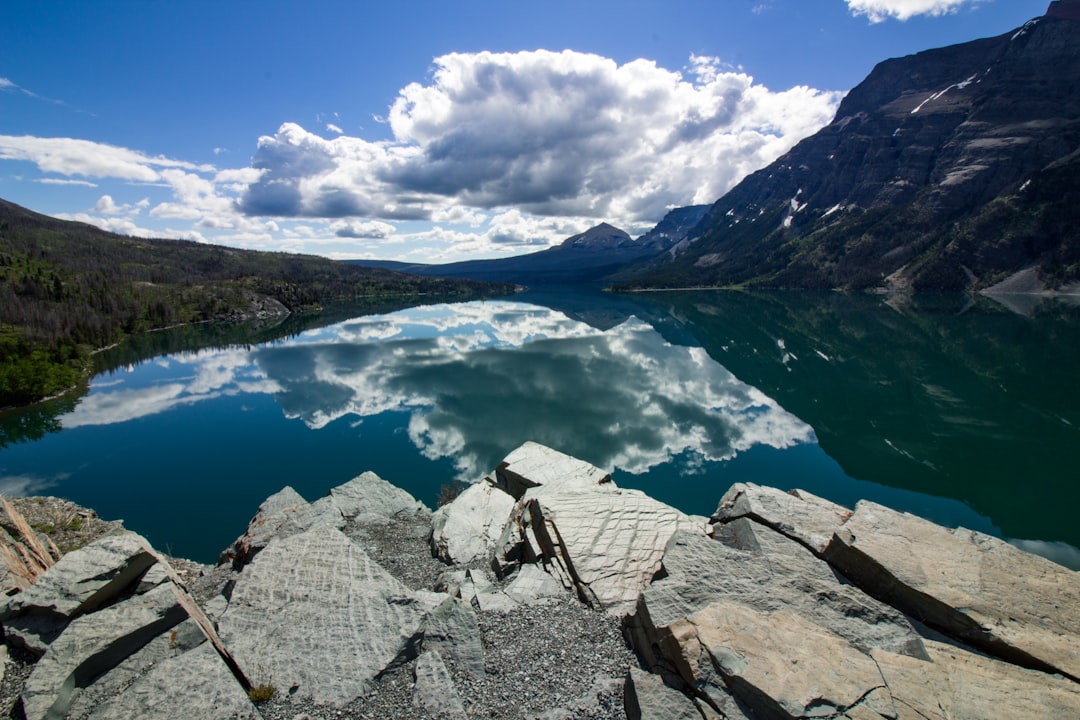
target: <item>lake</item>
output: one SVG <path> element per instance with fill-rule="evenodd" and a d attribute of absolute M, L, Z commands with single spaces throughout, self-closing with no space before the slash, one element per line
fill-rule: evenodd
<path fill-rule="evenodd" d="M 362 315 L 348 308 L 278 323 L 185 328 L 145 336 L 98 356 L 102 369 L 83 395 L 0 416 L 0 491 L 8 495 L 53 494 L 84 504 L 144 535 L 165 552 L 210 563 L 241 533 L 263 498 L 289 484 L 309 500 L 369 469 L 434 507 L 444 486 L 477 480 L 526 439 L 540 442 L 609 470 L 619 486 L 638 488 L 691 514 L 710 515 L 731 483 L 744 481 L 806 490 L 849 506 L 864 498 L 935 520 L 995 535 L 1079 568 L 1080 525 L 1074 515 L 1080 496 L 1080 309 L 1060 302 L 1001 303 L 955 296 L 918 297 L 902 302 L 862 295 L 701 291 L 624 295 L 567 289 L 531 291 L 505 300 L 424 306 Z"/>

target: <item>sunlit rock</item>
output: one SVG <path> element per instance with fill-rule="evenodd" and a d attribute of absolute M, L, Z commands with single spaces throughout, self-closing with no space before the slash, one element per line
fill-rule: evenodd
<path fill-rule="evenodd" d="M 964 529 L 950 530 L 906 513 L 901 513 L 867 501 L 859 502 L 852 517 L 838 529 L 825 554 L 826 559 L 868 592 L 935 627 L 1008 661 L 1080 678 L 1080 575 L 1055 563 L 1023 552 L 1004 541 Z"/>
<path fill-rule="evenodd" d="M 542 487 L 538 492 L 545 494 L 568 491 L 586 491 L 598 489 L 615 489 L 611 482 L 610 474 L 586 462 L 534 442 L 526 442 L 508 455 L 495 471 L 497 486 L 518 500 L 529 490 Z"/>
<path fill-rule="evenodd" d="M 748 483 L 736 483 L 724 494 L 712 519 L 716 523 L 723 523 L 742 517 L 746 517 L 768 526 L 808 547 L 817 554 L 821 554 L 830 541 L 836 528 L 851 516 L 850 510 L 802 490 L 793 490 L 787 493 L 775 488 Z"/>
<path fill-rule="evenodd" d="M 408 589 L 371 559 L 357 544 L 333 527 L 319 526 L 305 532 L 271 541 L 238 576 L 228 608 L 220 620 L 220 636 L 243 669 L 266 673 L 278 687 L 295 688 L 294 694 L 321 704 L 345 705 L 369 689 L 374 678 L 390 666 L 415 656 L 424 610 Z"/>
<path fill-rule="evenodd" d="M 26 590 L 6 600 L 0 613 L 6 635 L 37 654 L 44 652 L 47 646 L 73 618 L 111 603 L 128 591 L 156 561 L 144 538 L 129 530 L 118 534 L 104 536 L 82 548 L 68 553 L 42 575 Z"/>
<path fill-rule="evenodd" d="M 74 619 L 59 637 L 54 640 L 27 680 L 22 696 L 22 700 L 27 720 L 64 717 L 79 690 L 95 678 L 109 671 L 155 638 L 187 618 L 171 585 L 164 585 L 144 595 L 139 595 L 94 613 Z"/>
<path fill-rule="evenodd" d="M 445 562 L 466 564 L 488 557 L 495 549 L 514 504 L 514 498 L 485 479 L 470 486 L 451 502 L 438 509 L 433 515 L 431 544 L 434 554 Z"/>

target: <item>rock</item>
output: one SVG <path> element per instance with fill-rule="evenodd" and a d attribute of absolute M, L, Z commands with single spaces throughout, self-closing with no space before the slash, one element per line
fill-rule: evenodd
<path fill-rule="evenodd" d="M 155 638 L 183 621 L 187 616 L 180 606 L 173 587 L 165 584 L 144 595 L 136 596 L 95 613 L 74 619 L 52 643 L 27 680 L 22 697 L 27 720 L 64 717 L 78 690 L 117 665 Z"/>
<path fill-rule="evenodd" d="M 870 708 L 885 718 L 896 717 L 896 712 L 874 659 L 835 634 L 788 610 L 765 612 L 734 601 L 720 600 L 689 617 L 685 627 L 676 630 L 685 643 L 695 640 L 702 646 L 697 652 L 708 656 L 734 694 L 757 716 L 788 718 L 821 717 L 843 717 L 846 711 L 860 705 Z"/>
<path fill-rule="evenodd" d="M 156 561 L 144 538 L 132 532 L 125 531 L 119 534 L 103 536 L 86 546 L 67 554 L 38 578 L 32 586 L 7 600 L 0 613 L 6 635 L 36 654 L 41 654 L 71 619 L 109 604 L 130 588 Z"/>
<path fill-rule="evenodd" d="M 122 694 L 90 716 L 90 720 L 172 720 L 176 718 L 198 718 L 202 720 L 258 720 L 262 717 L 211 645 L 204 644 L 198 648 L 164 660 L 154 666 L 147 674 L 136 681 Z"/>
<path fill-rule="evenodd" d="M 791 613 L 835 636 L 837 645 L 848 644 L 869 659 L 869 652 L 879 648 L 917 657 L 926 657 L 921 638 L 903 615 L 838 579 L 830 567 L 800 544 L 743 517 L 726 526 L 734 531 L 723 536 L 732 546 L 697 533 L 677 533 L 669 543 L 663 559 L 664 575 L 642 591 L 634 614 L 626 620 L 626 635 L 646 666 L 663 674 L 669 685 L 694 689 L 718 711 L 738 718 L 738 705 L 744 700 L 723 674 L 708 644 L 701 641 L 697 622 L 712 622 L 719 614 L 707 611 L 712 605 L 737 603 L 764 619 L 781 612 Z"/>
<path fill-rule="evenodd" d="M 1022 551 L 1001 540 L 963 529 L 949 530 L 928 521 L 861 500 L 851 518 L 836 533 L 825 554 L 827 560 L 866 591 L 946 633 L 1011 662 L 1080 679 L 1080 574 Z"/>
<path fill-rule="evenodd" d="M 122 693 L 154 667 L 161 663 L 202 645 L 206 640 L 196 623 L 192 619 L 187 619 L 156 637 L 103 674 L 95 678 L 75 695 L 68 711 L 69 717 L 84 717 L 89 716 Z"/>
<path fill-rule="evenodd" d="M 334 508 L 348 521 L 363 515 L 388 519 L 403 515 L 430 514 L 431 510 L 408 493 L 370 471 L 330 490 L 329 497 Z"/>
<path fill-rule="evenodd" d="M 624 688 L 624 707 L 628 720 L 701 720 L 702 716 L 694 702 L 681 692 L 666 686 L 660 676 L 642 670 L 636 667 L 630 667 Z"/>
<path fill-rule="evenodd" d="M 423 633 L 422 652 L 436 651 L 443 657 L 452 658 L 455 665 L 477 677 L 483 677 L 485 666 L 483 647 L 476 615 L 471 606 L 458 598 L 447 596 L 443 602 L 424 616 L 421 628 Z"/>
<path fill-rule="evenodd" d="M 328 494 L 314 503 L 309 503 L 290 487 L 286 487 L 263 502 L 244 534 L 220 556 L 219 563 L 231 562 L 238 567 L 247 563 L 273 539 L 300 533 L 318 526 L 324 526 L 342 529 L 348 520 L 360 518 L 369 521 L 382 522 L 402 514 L 431 513 L 426 507 L 406 492 L 392 485 L 372 472 L 366 472 L 346 483 L 331 489 Z"/>
<path fill-rule="evenodd" d="M 468 602 L 475 601 L 479 609 L 483 612 L 508 612 L 517 606 L 518 602 L 497 587 L 483 570 L 473 568 L 466 571 L 469 582 L 461 587 L 462 599 Z"/>
<path fill-rule="evenodd" d="M 665 546 L 672 535 L 680 530 L 704 532 L 703 527 L 684 514 L 637 491 L 623 490 L 610 486 L 612 490 L 601 492 L 595 490 L 556 492 L 546 489 L 534 498 L 532 489 L 515 508 L 511 522 L 519 527 L 524 548 L 521 554 L 526 561 L 539 562 L 567 588 L 574 590 L 584 602 L 619 615 L 632 609 L 639 593 L 653 578 L 659 569 Z"/>
<path fill-rule="evenodd" d="M 495 548 L 515 502 L 511 496 L 485 479 L 464 490 L 457 498 L 437 510 L 433 515 L 431 541 L 433 553 L 445 562 L 466 564 L 489 557 Z"/>
<path fill-rule="evenodd" d="M 239 575 L 219 630 L 222 640 L 248 675 L 259 670 L 296 698 L 309 698 L 319 704 L 344 705 L 368 690 L 374 677 L 390 667 L 415 656 L 423 610 L 407 588 L 370 559 L 361 548 L 333 527 L 319 526 L 301 533 L 271 541 Z"/>
<path fill-rule="evenodd" d="M 267 498 L 259 507 L 254 517 L 249 523 L 245 534 L 236 540 L 231 547 L 221 554 L 219 563 L 234 562 L 242 565 L 248 562 L 276 536 L 278 532 L 288 521 L 291 517 L 308 508 L 309 504 L 293 488 L 286 486 L 281 490 Z"/>
<path fill-rule="evenodd" d="M 497 486 L 517 500 L 521 498 L 527 490 L 541 486 L 545 488 L 543 492 L 583 491 L 612 488 L 610 474 L 586 462 L 531 441 L 525 443 L 510 453 L 495 471 Z"/>
<path fill-rule="evenodd" d="M 559 581 L 535 565 L 527 564 L 520 568 L 504 591 L 509 597 L 518 602 L 527 605 L 536 605 L 550 603 L 565 595 L 566 590 Z"/>
<path fill-rule="evenodd" d="M 787 493 L 774 488 L 748 483 L 736 483 L 724 494 L 712 519 L 716 523 L 725 523 L 741 517 L 747 517 L 767 526 L 801 543 L 819 555 L 824 551 L 837 527 L 847 520 L 852 514 L 850 510 L 801 490 L 793 490 Z"/>
<path fill-rule="evenodd" d="M 437 718 L 463 719 L 467 717 L 464 707 L 442 659 L 437 651 L 426 651 L 420 655 L 416 663 L 413 701 L 426 715 Z"/>
<path fill-rule="evenodd" d="M 925 641 L 930 660 L 922 660 L 876 650 L 872 653 L 901 717 L 923 720 L 980 720 L 987 718 L 1080 718 L 1080 688 L 1074 683 L 1059 677 L 1025 669 L 934 641 Z"/>

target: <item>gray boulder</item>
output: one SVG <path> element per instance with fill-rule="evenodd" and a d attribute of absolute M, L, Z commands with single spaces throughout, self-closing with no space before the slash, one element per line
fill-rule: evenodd
<path fill-rule="evenodd" d="M 495 471 L 497 486 L 518 500 L 530 489 L 544 487 L 543 492 L 581 491 L 613 489 L 610 474 L 586 462 L 531 441 L 525 443 L 510 453 Z"/>
<path fill-rule="evenodd" d="M 202 720 L 258 720 L 262 717 L 211 645 L 204 644 L 196 649 L 163 660 L 114 699 L 90 715 L 90 720 L 173 720 L 177 718 L 198 718 Z"/>
<path fill-rule="evenodd" d="M 118 665 L 151 641 L 186 619 L 187 615 L 180 605 L 172 584 L 159 587 L 144 595 L 136 596 L 89 615 L 85 615 L 72 621 L 60 636 L 55 639 L 35 666 L 23 689 L 22 700 L 27 720 L 64 717 L 80 689 Z"/>
<path fill-rule="evenodd" d="M 660 676 L 642 670 L 636 667 L 630 667 L 624 688 L 624 707 L 628 720 L 701 720 L 702 715 L 693 701 L 681 692 L 666 686 Z"/>
<path fill-rule="evenodd" d="M 748 483 L 736 483 L 723 495 L 712 521 L 721 524 L 744 517 L 757 521 L 799 542 L 820 555 L 828 545 L 836 529 L 852 515 L 851 510 L 798 489 L 786 493 L 775 488 Z"/>
<path fill-rule="evenodd" d="M 68 553 L 44 573 L 27 589 L 7 599 L 0 611 L 0 617 L 7 637 L 39 656 L 72 619 L 106 605 L 130 590 L 156 561 L 145 539 L 133 532 L 125 531 L 118 534 L 104 536 L 80 549 Z"/>
<path fill-rule="evenodd" d="M 445 562 L 466 564 L 488 558 L 496 546 L 514 505 L 514 498 L 485 479 L 470 486 L 451 502 L 436 510 L 432 518 L 432 551 Z"/>
<path fill-rule="evenodd" d="M 444 601 L 424 616 L 422 626 L 422 648 L 423 652 L 436 651 L 443 657 L 452 658 L 456 666 L 478 677 L 483 677 L 485 669 L 484 652 L 477 617 L 470 604 L 454 597 L 446 596 Z"/>
<path fill-rule="evenodd" d="M 409 590 L 377 564 L 360 547 L 335 528 L 319 526 L 305 532 L 271 541 L 239 575 L 228 607 L 220 621 L 220 637 L 249 676 L 257 670 L 296 697 L 306 697 L 320 704 L 344 705 L 368 690 L 374 677 L 391 666 L 416 656 L 424 610 Z"/>
<path fill-rule="evenodd" d="M 650 583 L 659 569 L 667 541 L 678 531 L 699 532 L 704 538 L 704 524 L 638 491 L 619 489 L 609 484 L 609 491 L 575 489 L 559 493 L 547 487 L 531 489 L 515 507 L 510 524 L 517 528 L 522 548 L 518 552 L 524 561 L 544 564 L 544 568 L 587 603 L 617 615 L 631 611 L 640 591 Z"/>
<path fill-rule="evenodd" d="M 375 518 L 384 519 L 420 514 L 429 515 L 431 511 L 407 492 L 379 477 L 376 473 L 368 471 L 345 483 L 330 490 L 328 497 L 331 505 L 346 520 Z"/>
<path fill-rule="evenodd" d="M 862 500 L 849 520 L 839 528 L 824 555 L 828 561 L 868 592 L 936 628 L 1011 662 L 1080 679 L 1080 574 L 1049 561 L 1024 552 L 1003 541 L 965 529 L 949 530 L 915 516 Z"/>
<path fill-rule="evenodd" d="M 423 713 L 425 717 L 442 718 L 449 720 L 464 720 L 467 716 L 463 705 L 448 671 L 439 653 L 435 651 L 425 651 L 417 660 L 415 668 L 415 678 L 413 702 Z"/>

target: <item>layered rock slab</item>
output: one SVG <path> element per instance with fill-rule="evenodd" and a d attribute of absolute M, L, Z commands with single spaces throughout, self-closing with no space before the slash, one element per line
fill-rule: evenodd
<path fill-rule="evenodd" d="M 832 707 L 834 714 L 854 705 L 882 681 L 868 672 L 875 667 L 870 652 L 882 648 L 898 654 L 926 658 L 922 640 L 903 614 L 838 579 L 829 566 L 800 544 L 745 518 L 732 522 L 722 542 L 697 533 L 677 533 L 668 544 L 663 561 L 663 576 L 642 591 L 633 615 L 626 620 L 626 634 L 647 667 L 660 674 L 669 685 L 687 691 L 727 717 L 797 717 L 815 707 Z M 777 672 L 799 652 L 754 634 L 756 625 L 766 636 L 776 622 L 791 629 L 787 641 L 803 636 L 820 640 L 815 646 L 825 655 L 818 661 L 802 655 L 802 675 L 797 673 L 777 681 Z M 816 671 L 832 678 L 832 685 L 821 687 L 821 704 L 813 690 Z M 847 659 L 841 667 L 827 673 L 824 668 L 831 657 Z M 849 669 L 858 670 L 856 683 L 845 680 Z M 735 626 L 727 618 L 742 618 Z"/>
<path fill-rule="evenodd" d="M 345 705 L 369 689 L 373 678 L 388 667 L 415 656 L 424 609 L 408 589 L 379 566 L 355 543 L 334 527 L 320 526 L 304 532 L 271 541 L 240 574 L 220 624 L 220 636 L 249 676 L 257 670 L 297 697 L 306 697 L 319 704 Z"/>
<path fill-rule="evenodd" d="M 995 538 L 964 529 L 949 530 L 928 521 L 861 500 L 851 518 L 838 528 L 823 556 L 868 592 L 938 629 L 1014 663 L 1080 678 L 1080 574 L 1026 552 Z"/>
<path fill-rule="evenodd" d="M 80 689 L 119 664 L 154 639 L 187 618 L 172 585 L 164 585 L 143 595 L 136 596 L 95 613 L 74 619 L 59 637 L 54 640 L 27 680 L 22 697 L 26 720 L 50 719 L 64 717 Z"/>
<path fill-rule="evenodd" d="M 203 644 L 198 648 L 161 661 L 113 700 L 100 708 L 90 716 L 90 720 L 173 720 L 177 718 L 198 718 L 202 720 L 260 720 L 261 716 L 211 645 Z"/>
<path fill-rule="evenodd" d="M 495 471 L 496 485 L 516 499 L 520 499 L 529 489 L 544 488 L 541 492 L 548 493 L 568 491 L 587 491 L 597 489 L 616 489 L 611 483 L 610 474 L 584 461 L 535 442 L 529 441 L 524 443 L 509 454 Z"/>
<path fill-rule="evenodd" d="M 104 536 L 82 548 L 68 553 L 39 577 L 31 587 L 7 599 L 0 610 L 0 618 L 8 635 L 39 656 L 72 619 L 113 602 L 155 564 L 156 559 L 145 539 L 133 532 L 125 531 L 118 534 Z"/>
<path fill-rule="evenodd" d="M 513 520 L 519 524 L 524 548 L 523 556 L 541 563 L 569 589 L 573 589 L 584 602 L 615 614 L 623 614 L 632 610 L 639 594 L 652 580 L 658 571 L 668 540 L 678 531 L 705 533 L 702 523 L 638 491 L 615 489 L 609 492 L 558 493 L 546 492 L 532 498 L 530 490 L 515 511 Z"/>

